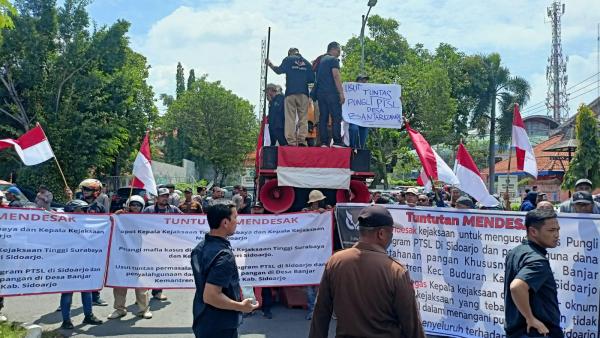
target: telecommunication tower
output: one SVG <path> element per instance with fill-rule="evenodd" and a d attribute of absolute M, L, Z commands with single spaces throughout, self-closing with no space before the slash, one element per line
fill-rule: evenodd
<path fill-rule="evenodd" d="M 560 123 L 568 118 L 568 102 L 567 85 L 568 77 L 566 73 L 567 68 L 568 56 L 566 58 L 566 62 L 562 51 L 561 34 L 561 18 L 565 11 L 565 4 L 561 4 L 561 1 L 554 1 L 551 6 L 547 8 L 547 15 L 550 19 L 552 26 L 552 45 L 551 54 L 548 60 L 548 64 L 546 73 L 546 77 L 548 82 L 548 89 L 546 103 L 546 107 L 552 112 L 554 121 Z"/>

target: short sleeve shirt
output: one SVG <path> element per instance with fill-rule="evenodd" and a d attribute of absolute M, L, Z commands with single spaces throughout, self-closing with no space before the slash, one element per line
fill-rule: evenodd
<path fill-rule="evenodd" d="M 300 55 L 292 55 L 283 59 L 282 63 L 276 70 L 277 74 L 286 73 L 286 87 L 285 96 L 296 94 L 301 94 L 308 95 L 308 83 L 313 82 L 314 80 L 311 63 L 305 59 Z"/>
<path fill-rule="evenodd" d="M 551 337 L 565 337 L 560 326 L 560 314 L 557 296 L 557 286 L 547 256 L 547 251 L 535 243 L 524 239 L 522 244 L 511 250 L 506 257 L 505 284 L 505 330 L 507 334 L 507 338 L 520 337 L 525 334 L 527 326 L 525 319 L 516 307 L 512 298 L 510 290 L 510 283 L 515 279 L 519 279 L 527 283 L 530 289 L 530 305 L 534 316 L 548 327 L 551 333 Z"/>
<path fill-rule="evenodd" d="M 204 303 L 203 296 L 204 290 L 206 283 L 220 286 L 224 295 L 233 300 L 237 301 L 241 301 L 241 295 L 239 281 L 239 276 L 234 256 L 229 241 L 223 238 L 206 234 L 204 241 L 199 244 L 192 252 L 191 257 L 191 262 L 196 288 L 196 292 L 193 303 L 193 329 L 196 334 L 210 328 L 214 330 L 219 329 L 233 329 L 239 326 L 241 319 L 241 313 L 236 311 L 219 309 Z"/>
<path fill-rule="evenodd" d="M 319 64 L 317 71 L 317 78 L 316 82 L 317 90 L 317 94 L 339 94 L 332 74 L 332 69 L 340 69 L 339 59 L 327 54 L 322 57 Z"/>

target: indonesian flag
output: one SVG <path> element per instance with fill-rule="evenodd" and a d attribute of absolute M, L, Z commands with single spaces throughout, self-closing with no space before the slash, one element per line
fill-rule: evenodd
<path fill-rule="evenodd" d="M 15 140 L 11 139 L 0 139 L 0 150 L 13 147 L 24 164 L 30 166 L 38 164 L 47 161 L 55 156 L 48 140 L 41 126 L 38 123 L 36 126 Z"/>
<path fill-rule="evenodd" d="M 157 197 L 157 188 L 151 165 L 151 155 L 149 141 L 149 133 L 147 132 L 142 143 L 140 150 L 137 155 L 133 167 L 133 175 L 134 177 L 131 183 L 132 187 L 141 188 L 145 189 L 149 193 Z"/>
<path fill-rule="evenodd" d="M 538 172 L 535 155 L 524 126 L 519 110 L 519 105 L 515 103 L 512 127 L 512 146 L 515 147 L 517 160 L 517 169 L 522 170 L 530 174 L 537 179 Z"/>
<path fill-rule="evenodd" d="M 458 149 L 456 159 L 455 168 L 454 170 L 456 175 L 460 182 L 460 189 L 476 199 L 482 205 L 488 207 L 495 207 L 500 203 L 494 197 L 489 194 L 485 183 L 481 177 L 480 172 L 472 158 L 462 143 L 460 143 Z"/>
<path fill-rule="evenodd" d="M 279 186 L 288 186 L 306 188 L 349 189 L 351 174 L 350 164 L 351 148 L 294 147 L 280 146 L 278 149 L 278 156 L 277 177 Z"/>
<path fill-rule="evenodd" d="M 409 134 L 415 150 L 422 164 L 422 170 L 417 182 L 428 190 L 431 190 L 431 179 L 454 185 L 458 185 L 459 181 L 453 171 L 431 147 L 425 138 L 418 132 L 414 130 L 406 122 L 406 129 Z"/>
<path fill-rule="evenodd" d="M 436 169 L 438 176 L 436 180 L 452 185 L 459 185 L 460 181 L 452 170 L 445 162 L 435 151 L 436 150 L 431 149 L 433 152 L 436 159 Z M 423 167 L 417 180 L 417 184 L 425 187 L 425 191 L 430 192 L 432 189 L 432 184 L 428 176 Z"/>

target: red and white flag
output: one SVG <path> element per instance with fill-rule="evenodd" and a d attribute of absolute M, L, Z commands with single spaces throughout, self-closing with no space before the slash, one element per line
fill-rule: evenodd
<path fill-rule="evenodd" d="M 149 133 L 147 132 L 142 143 L 140 150 L 137 155 L 133 167 L 133 175 L 134 177 L 131 184 L 133 187 L 145 189 L 149 194 L 157 195 L 157 188 L 151 165 L 151 156 L 149 140 Z"/>
<path fill-rule="evenodd" d="M 537 179 L 538 172 L 535 155 L 531 145 L 523 122 L 519 110 L 519 105 L 515 103 L 512 127 L 512 146 L 515 147 L 517 160 L 517 169 L 524 171 L 530 174 Z"/>
<path fill-rule="evenodd" d="M 279 186 L 288 186 L 306 188 L 349 189 L 351 176 L 350 162 L 351 152 L 350 148 L 295 147 L 280 147 L 278 149 L 278 154 L 277 177 Z"/>
<path fill-rule="evenodd" d="M 418 132 L 414 130 L 406 122 L 406 129 L 409 134 L 415 150 L 421 162 L 423 168 L 417 182 L 419 184 L 426 187 L 427 191 L 431 189 L 431 184 L 430 179 L 437 181 L 441 181 L 448 184 L 455 185 L 459 185 L 459 180 L 451 169 L 435 151 L 429 144 L 425 138 Z"/>
<path fill-rule="evenodd" d="M 477 200 L 482 205 L 488 207 L 494 207 L 498 205 L 499 201 L 489 194 L 485 183 L 481 177 L 480 172 L 472 158 L 462 143 L 459 143 L 454 171 L 460 182 L 459 188 Z"/>
<path fill-rule="evenodd" d="M 44 132 L 41 126 L 38 123 L 36 126 L 22 135 L 17 139 L 0 139 L 0 150 L 13 147 L 25 165 L 29 166 L 38 164 L 47 161 L 55 156 Z"/>

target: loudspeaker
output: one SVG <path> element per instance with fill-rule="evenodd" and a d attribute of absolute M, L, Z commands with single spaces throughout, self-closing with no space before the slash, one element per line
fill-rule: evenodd
<path fill-rule="evenodd" d="M 359 172 L 370 172 L 370 162 L 371 158 L 370 151 L 365 149 L 353 149 L 351 153 L 351 159 L 350 166 L 352 171 Z"/>
<path fill-rule="evenodd" d="M 291 207 L 295 200 L 295 192 L 293 187 L 281 186 L 283 187 L 278 186 L 277 178 L 269 180 L 261 187 L 259 195 L 261 201 L 265 209 L 273 213 L 282 213 L 287 211 Z"/>
<path fill-rule="evenodd" d="M 261 169 L 273 169 L 273 170 L 277 168 L 278 155 L 277 151 L 278 147 L 274 146 L 266 146 L 262 148 L 262 156 Z"/>
<path fill-rule="evenodd" d="M 350 185 L 350 190 L 341 189 L 337 190 L 336 197 L 336 203 L 352 202 L 353 203 L 369 203 L 371 199 L 371 195 L 365 183 L 361 181 L 357 180 L 351 180 Z"/>

